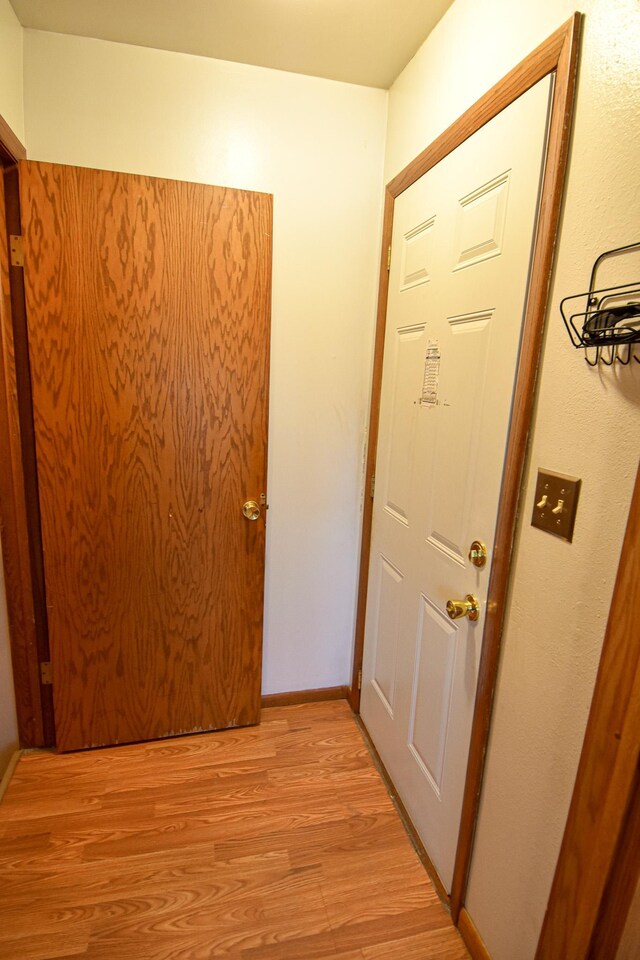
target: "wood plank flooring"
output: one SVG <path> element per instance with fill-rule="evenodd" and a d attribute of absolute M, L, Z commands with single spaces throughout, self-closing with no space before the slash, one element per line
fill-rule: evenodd
<path fill-rule="evenodd" d="M 71 754 L 32 753 L 22 756 L 0 807 L 0 960 L 210 960 L 464 960 L 469 956 L 411 845 L 345 701 L 265 709 L 261 726 Z"/>

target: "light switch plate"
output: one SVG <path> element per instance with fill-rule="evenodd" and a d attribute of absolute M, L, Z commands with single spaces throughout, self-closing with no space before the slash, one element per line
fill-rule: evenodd
<path fill-rule="evenodd" d="M 572 542 L 578 501 L 581 484 L 580 479 L 551 471 L 539 469 L 536 486 L 531 524 L 538 528 Z"/>

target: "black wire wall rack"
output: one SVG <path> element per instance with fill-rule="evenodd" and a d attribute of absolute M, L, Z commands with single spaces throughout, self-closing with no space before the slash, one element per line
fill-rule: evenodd
<path fill-rule="evenodd" d="M 640 280 L 615 286 L 596 288 L 597 273 L 603 262 L 612 257 L 622 257 L 640 249 L 640 241 L 602 253 L 595 261 L 592 268 L 589 290 L 583 293 L 566 297 L 561 301 L 560 308 L 565 326 L 574 347 L 585 349 L 585 360 L 592 366 L 602 363 L 610 366 L 617 362 L 627 366 L 633 357 L 640 364 L 637 351 L 640 340 Z"/>

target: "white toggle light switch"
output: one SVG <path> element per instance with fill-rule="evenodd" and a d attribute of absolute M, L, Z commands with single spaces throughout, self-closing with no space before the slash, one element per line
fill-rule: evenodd
<path fill-rule="evenodd" d="M 552 509 L 552 514 L 557 515 L 562 514 L 564 509 L 564 502 L 561 498 L 558 502 L 556 507 Z"/>

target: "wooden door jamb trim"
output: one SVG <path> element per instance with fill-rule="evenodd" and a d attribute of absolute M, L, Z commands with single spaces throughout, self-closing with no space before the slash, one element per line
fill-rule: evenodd
<path fill-rule="evenodd" d="M 619 834 L 618 841 L 602 899 L 590 947 L 589 960 L 615 960 L 624 937 L 629 914 L 640 880 L 640 766 L 637 770 L 626 814 Z M 636 729 L 636 743 L 639 739 L 640 729 Z M 635 695 L 640 700 L 640 693 Z M 624 795 L 620 801 L 624 803 Z"/>
<path fill-rule="evenodd" d="M 604 957 L 599 945 L 604 924 L 619 937 L 622 931 L 622 923 L 611 924 L 609 897 L 611 887 L 619 881 L 619 871 L 624 869 L 632 894 L 640 872 L 640 852 L 637 845 L 630 851 L 623 839 L 639 829 L 638 764 L 640 760 L 640 637 L 637 630 L 637 608 L 640 596 L 640 470 L 639 466 L 609 616 L 597 677 L 569 812 L 536 955 L 536 960 L 583 960 L 587 957 L 598 960 Z M 617 944 L 607 943 L 607 956 L 615 955 Z"/>
<path fill-rule="evenodd" d="M 26 149 L 4 118 L 0 114 L 0 166 L 5 167 L 27 157 Z"/>
<path fill-rule="evenodd" d="M 492 960 L 490 955 L 472 919 L 464 907 L 461 910 L 458 923 L 458 929 L 472 960 Z"/>
<path fill-rule="evenodd" d="M 32 690 L 30 707 L 32 731 L 25 729 L 23 708 L 18 709 L 21 746 L 51 746 L 55 744 L 55 727 L 53 713 L 52 687 L 41 681 L 40 664 L 50 661 L 45 592 L 33 407 L 23 266 L 10 265 L 9 269 L 10 285 L 10 315 L 12 328 L 11 375 L 15 384 L 14 397 L 8 397 L 8 402 L 15 405 L 17 416 L 16 433 L 19 439 L 14 470 L 16 474 L 17 509 L 24 509 L 24 517 L 21 521 L 20 547 L 25 551 L 25 585 L 24 609 L 29 612 L 28 628 L 24 626 L 11 640 L 14 656 L 17 646 L 23 659 L 22 667 L 14 670 L 16 700 L 24 694 L 28 675 Z M 21 235 L 22 229 L 19 177 L 20 162 L 9 166 L 4 173 L 6 227 L 8 234 Z M 30 643 L 33 630 L 34 646 Z M 34 744 L 34 732 L 38 738 Z"/>
<path fill-rule="evenodd" d="M 26 150 L 4 119 L 0 116 L 0 174 L 4 180 L 0 192 L 1 210 L 0 253 L 3 281 L 0 332 L 0 442 L 8 454 L 0 463 L 0 504 L 3 559 L 17 719 L 20 744 L 24 747 L 44 746 L 47 739 L 39 671 L 39 656 L 29 534 L 28 506 L 26 502 L 22 428 L 20 418 L 17 379 L 16 345 L 14 335 L 14 299 L 10 273 L 18 268 L 11 267 L 8 252 L 9 217 L 11 201 L 4 190 L 7 177 L 12 178 L 16 162 L 26 157 Z"/>
<path fill-rule="evenodd" d="M 514 391 L 513 410 L 507 444 L 481 658 L 460 829 L 451 894 L 451 915 L 457 924 L 464 900 L 479 803 L 496 679 L 513 542 L 546 313 L 561 210 L 572 122 L 583 14 L 575 13 L 572 17 L 483 96 L 386 186 L 379 287 L 366 474 L 367 484 L 375 472 L 389 278 L 387 260 L 392 233 L 395 198 L 525 92 L 550 73 L 555 75 L 545 166 L 521 348 Z M 360 706 L 359 678 L 362 668 L 373 505 L 373 499 L 367 496 L 364 503 L 359 587 L 353 669 L 350 703 L 356 713 Z"/>

